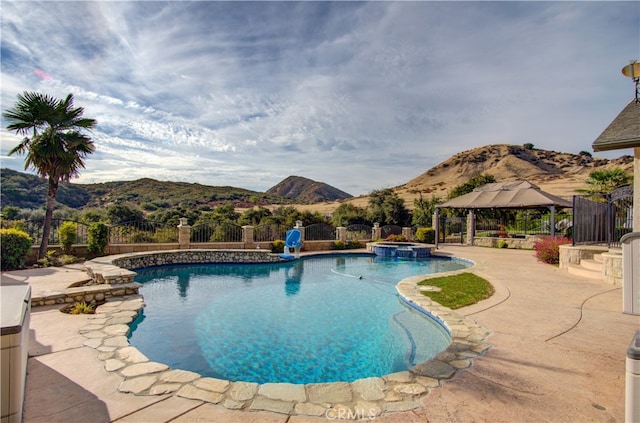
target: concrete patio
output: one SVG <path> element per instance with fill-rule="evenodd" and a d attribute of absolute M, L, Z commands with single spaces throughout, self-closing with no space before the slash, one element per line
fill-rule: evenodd
<path fill-rule="evenodd" d="M 491 331 L 490 348 L 483 356 L 475 359 L 472 366 L 429 392 L 418 409 L 378 416 L 376 422 L 463 422 L 480 421 L 503 422 L 574 422 L 597 421 L 624 422 L 624 385 L 626 349 L 634 333 L 640 326 L 639 316 L 622 314 L 622 288 L 573 275 L 554 266 L 538 263 L 532 251 L 453 246 L 444 246 L 438 252 L 471 259 L 477 264 L 471 270 L 490 281 L 496 287 L 496 293 L 491 299 L 459 311 Z M 313 417 L 258 411 L 238 411 L 192 399 L 182 398 L 172 394 L 145 396 L 123 393 L 118 390 L 123 378 L 116 373 L 107 371 L 96 349 L 84 345 L 86 339 L 79 331 L 89 323 L 89 315 L 72 316 L 59 312 L 59 306 L 33 307 L 31 316 L 29 356 L 24 421 L 32 422 L 312 422 L 339 419 L 337 414 Z M 63 268 L 2 273 L 2 283 L 29 283 L 34 291 L 54 289 L 86 278 L 79 265 Z"/>

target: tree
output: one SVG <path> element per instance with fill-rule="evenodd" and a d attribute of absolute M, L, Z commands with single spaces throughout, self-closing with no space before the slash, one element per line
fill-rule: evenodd
<path fill-rule="evenodd" d="M 495 176 L 488 174 L 478 174 L 470 178 L 467 182 L 453 188 L 449 194 L 448 198 L 451 199 L 464 195 L 471 192 L 476 188 L 489 183 L 495 183 Z"/>
<path fill-rule="evenodd" d="M 412 225 L 422 227 L 432 227 L 432 218 L 435 211 L 435 207 L 442 202 L 435 194 L 432 194 L 431 199 L 426 200 L 422 198 L 422 194 L 420 194 L 419 198 L 414 200 L 414 207 L 412 219 Z"/>
<path fill-rule="evenodd" d="M 26 155 L 25 170 L 33 168 L 40 177 L 49 179 L 46 200 L 46 210 L 43 228 L 43 236 L 38 255 L 39 258 L 44 258 L 47 250 L 55 201 L 60 182 L 68 182 L 71 178 L 79 175 L 79 170 L 85 167 L 84 159 L 96 149 L 90 138 L 80 132 L 82 130 L 91 130 L 97 125 L 96 120 L 82 117 L 85 109 L 73 106 L 73 95 L 69 94 L 64 100 L 59 100 L 44 94 L 26 91 L 17 96 L 18 100 L 14 108 L 5 111 L 2 116 L 9 121 L 8 129 L 26 137 L 7 154 Z"/>
<path fill-rule="evenodd" d="M 337 227 L 341 226 L 346 227 L 353 224 L 367 224 L 368 222 L 366 216 L 366 210 L 356 206 L 351 203 L 342 203 L 333 212 L 331 220 L 333 225 Z"/>
<path fill-rule="evenodd" d="M 370 221 L 384 224 L 403 225 L 409 223 L 409 213 L 404 204 L 404 200 L 399 197 L 392 189 L 374 190 L 370 195 L 367 212 L 367 216 Z"/>
<path fill-rule="evenodd" d="M 595 170 L 589 173 L 588 177 L 585 181 L 587 188 L 579 190 L 581 192 L 585 192 L 591 194 L 605 194 L 610 193 L 621 187 L 631 183 L 633 176 L 626 172 L 620 168 L 610 168 L 612 169 L 599 170 Z"/>

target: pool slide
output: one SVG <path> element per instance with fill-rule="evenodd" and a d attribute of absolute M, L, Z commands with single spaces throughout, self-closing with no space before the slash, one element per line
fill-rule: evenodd
<path fill-rule="evenodd" d="M 282 259 L 294 259 L 298 254 L 300 249 L 303 245 L 301 241 L 301 233 L 299 229 L 293 228 L 286 232 L 285 240 L 284 253 L 279 255 Z M 290 249 L 294 249 L 296 256 L 291 254 Z"/>

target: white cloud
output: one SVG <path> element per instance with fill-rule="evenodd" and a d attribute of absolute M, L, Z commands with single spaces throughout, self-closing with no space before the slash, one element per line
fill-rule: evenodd
<path fill-rule="evenodd" d="M 289 2 L 28 2 L 4 1 L 2 18 L 2 109 L 10 107 L 21 90 L 40 90 L 61 98 L 71 91 L 88 116 L 99 120 L 94 136 L 98 152 L 90 158 L 79 180 L 96 181 L 150 177 L 265 190 L 292 173 L 326 182 L 355 195 L 403 183 L 457 152 L 492 143 L 534 143 L 537 147 L 570 152 L 589 151 L 592 142 L 632 96 L 632 83 L 621 76 L 618 70 L 639 53 L 640 8 L 617 2 L 376 2 L 369 3 Z M 20 139 L 3 130 L 1 149 L 4 155 Z"/>

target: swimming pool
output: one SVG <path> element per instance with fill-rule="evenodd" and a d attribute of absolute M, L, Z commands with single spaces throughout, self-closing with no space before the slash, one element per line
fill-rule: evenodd
<path fill-rule="evenodd" d="M 272 264 L 226 264 L 171 266 L 136 270 L 146 305 L 131 329 L 130 343 L 150 358 L 173 367 L 223 379 L 261 383 L 273 382 L 310 383 L 348 381 L 405 370 L 434 356 L 449 345 L 449 334 L 435 321 L 405 305 L 398 299 L 394 285 L 407 276 L 461 269 L 467 266 L 461 261 L 437 258 L 410 260 L 369 256 L 333 255 L 305 258 L 291 262 Z"/>

